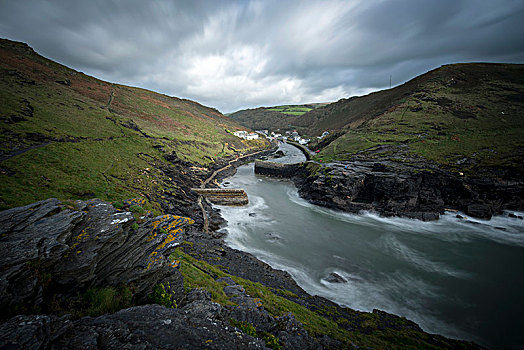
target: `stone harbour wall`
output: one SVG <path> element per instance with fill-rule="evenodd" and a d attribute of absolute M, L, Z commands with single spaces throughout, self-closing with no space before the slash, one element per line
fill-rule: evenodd
<path fill-rule="evenodd" d="M 302 167 L 302 163 L 292 164 L 287 164 L 256 160 L 255 163 L 255 174 L 278 177 L 287 178 L 291 178 L 297 173 L 298 169 Z"/>

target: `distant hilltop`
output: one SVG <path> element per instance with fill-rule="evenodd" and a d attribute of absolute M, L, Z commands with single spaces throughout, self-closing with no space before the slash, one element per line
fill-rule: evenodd
<path fill-rule="evenodd" d="M 283 131 L 292 129 L 292 121 L 310 111 L 330 104 L 332 102 L 327 102 L 323 103 L 314 103 L 298 105 L 286 105 L 267 107 L 261 107 L 254 109 L 247 109 L 228 114 L 232 119 L 245 126 L 254 130 L 265 129 L 272 131 Z"/>

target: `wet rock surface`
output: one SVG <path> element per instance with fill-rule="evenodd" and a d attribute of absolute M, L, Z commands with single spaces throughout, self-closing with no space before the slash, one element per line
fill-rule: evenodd
<path fill-rule="evenodd" d="M 325 280 L 330 283 L 347 283 L 347 280 L 346 280 L 341 276 L 338 274 L 334 272 L 332 272 L 327 276 Z"/>

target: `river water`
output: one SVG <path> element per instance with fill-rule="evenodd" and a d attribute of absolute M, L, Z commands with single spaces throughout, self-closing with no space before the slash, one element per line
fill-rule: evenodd
<path fill-rule="evenodd" d="M 364 311 L 379 309 L 405 317 L 416 322 L 426 331 L 454 338 L 471 340 L 493 349 L 520 348 L 524 345 L 524 220 L 500 216 L 488 221 L 474 220 L 474 224 L 456 218 L 456 213 L 447 213 L 434 223 L 401 218 L 383 218 L 371 213 L 349 214 L 315 206 L 300 198 L 292 182 L 256 175 L 252 163 L 238 168 L 236 175 L 225 180 L 223 186 L 245 188 L 249 198 L 249 205 L 242 207 L 217 206 L 228 223 L 226 241 L 231 247 L 248 252 L 275 268 L 288 271 L 302 288 L 309 293 L 322 296 L 342 305 Z M 301 154 L 295 147 L 284 144 L 279 147 L 287 155 L 277 161 L 295 162 L 304 160 Z M 326 279 L 332 271 L 343 277 L 348 283 L 330 283 Z"/>

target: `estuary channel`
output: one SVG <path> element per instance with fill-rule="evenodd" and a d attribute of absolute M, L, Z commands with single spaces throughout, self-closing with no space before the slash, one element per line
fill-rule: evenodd
<path fill-rule="evenodd" d="M 458 219 L 455 213 L 446 213 L 438 221 L 426 222 L 402 218 L 385 218 L 371 213 L 349 214 L 315 206 L 300 198 L 292 182 L 255 175 L 253 163 L 238 167 L 236 175 L 223 181 L 223 187 L 239 187 L 246 190 L 250 204 L 244 207 L 217 206 L 228 223 L 226 241 L 231 247 L 248 252 L 275 268 L 288 271 L 301 287 L 312 295 L 319 295 L 345 306 L 362 311 L 382 310 L 405 317 L 418 323 L 425 331 L 455 338 L 471 340 L 490 348 L 517 348 L 524 343 L 524 277 L 524 220 L 502 216 L 487 221 L 471 219 Z M 286 155 L 273 161 L 298 162 L 305 160 L 298 149 L 284 143 L 279 149 Z M 347 283 L 334 283 L 329 277 L 331 273 L 339 274 Z"/>

